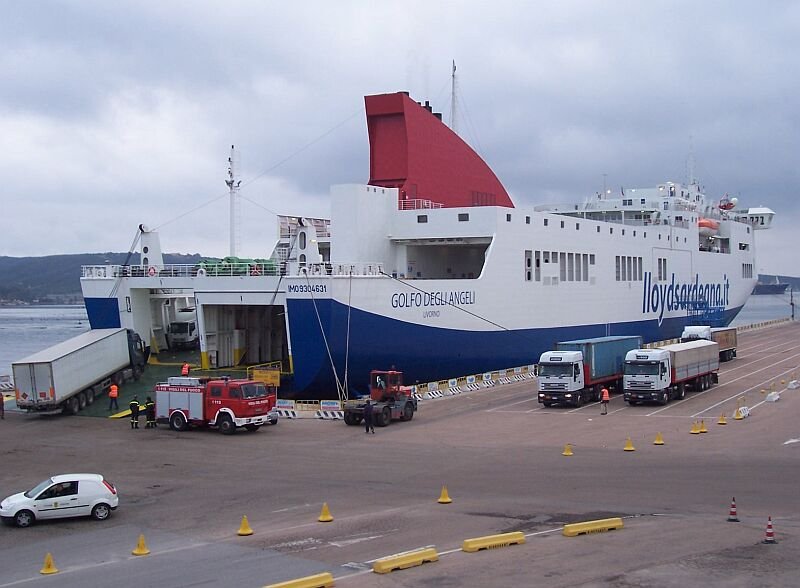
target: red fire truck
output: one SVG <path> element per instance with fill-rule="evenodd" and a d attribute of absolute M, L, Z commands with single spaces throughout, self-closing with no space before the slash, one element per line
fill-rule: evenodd
<path fill-rule="evenodd" d="M 257 430 L 264 424 L 277 424 L 278 414 L 275 408 L 277 395 L 275 387 L 266 385 L 260 381 L 237 379 L 212 379 L 188 377 L 170 377 L 166 383 L 160 383 L 155 386 L 156 402 L 156 422 L 167 423 L 174 431 L 182 431 L 192 426 L 216 426 L 222 434 L 233 434 L 240 426 L 251 432 Z"/>

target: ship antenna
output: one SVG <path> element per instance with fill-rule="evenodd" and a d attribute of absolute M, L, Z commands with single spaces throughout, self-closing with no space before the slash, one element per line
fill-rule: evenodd
<path fill-rule="evenodd" d="M 457 134 L 456 113 L 457 96 L 456 93 L 456 65 L 454 59 L 452 62 L 451 85 L 451 114 L 450 127 L 453 132 Z"/>
<path fill-rule="evenodd" d="M 237 180 L 235 166 L 235 147 L 231 144 L 231 151 L 228 160 L 228 171 L 227 169 L 228 178 L 224 181 L 229 188 L 230 208 L 230 256 L 235 257 L 237 253 L 238 235 L 238 192 L 241 184 L 241 180 Z"/>
<path fill-rule="evenodd" d="M 687 159 L 687 175 L 688 185 L 693 185 L 697 183 L 695 176 L 695 162 L 693 144 L 693 137 L 690 133 L 689 140 L 689 153 Z"/>

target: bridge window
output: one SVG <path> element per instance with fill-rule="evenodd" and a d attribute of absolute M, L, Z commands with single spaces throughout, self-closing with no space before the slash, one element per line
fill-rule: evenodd
<path fill-rule="evenodd" d="M 417 222 L 420 223 L 427 223 L 428 221 L 428 216 L 426 215 L 418 215 L 417 218 Z"/>
<path fill-rule="evenodd" d="M 458 216 L 458 221 L 460 222 L 464 222 L 469 221 L 469 213 L 459 213 Z"/>

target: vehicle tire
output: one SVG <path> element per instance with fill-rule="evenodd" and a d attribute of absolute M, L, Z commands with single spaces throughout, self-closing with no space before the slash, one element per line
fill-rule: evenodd
<path fill-rule="evenodd" d="M 578 398 L 574 400 L 574 406 L 577 407 L 582 407 L 584 402 L 583 398 L 583 394 L 584 393 L 580 392 L 577 397 Z"/>
<path fill-rule="evenodd" d="M 95 520 L 101 521 L 105 520 L 109 517 L 111 513 L 111 509 L 109 505 L 104 503 L 99 503 L 92 508 L 91 515 Z"/>
<path fill-rule="evenodd" d="M 376 422 L 376 426 L 383 427 L 389 425 L 391 418 L 391 411 L 388 406 L 384 406 L 382 410 L 376 414 L 380 417 Z"/>
<path fill-rule="evenodd" d="M 31 526 L 35 521 L 35 516 L 31 511 L 27 510 L 21 510 L 15 514 L 13 521 L 16 526 L 21 528 L 25 528 Z"/>
<path fill-rule="evenodd" d="M 184 431 L 187 427 L 187 421 L 184 415 L 179 412 L 175 412 L 170 416 L 169 421 L 169 425 L 172 430 L 177 431 Z"/>
<path fill-rule="evenodd" d="M 262 426 L 259 424 L 247 424 L 246 423 L 245 428 L 248 432 L 256 432 Z"/>
<path fill-rule="evenodd" d="M 80 402 L 77 396 L 74 396 L 67 401 L 67 412 L 70 414 L 75 415 L 79 412 L 80 408 Z"/>
<path fill-rule="evenodd" d="M 78 394 L 79 410 L 83 410 L 87 405 L 87 397 L 85 392 L 81 392 Z"/>
<path fill-rule="evenodd" d="M 86 390 L 86 401 L 87 405 L 89 405 L 93 404 L 94 400 L 95 400 L 96 392 L 94 387 L 91 387 Z"/>
<path fill-rule="evenodd" d="M 224 435 L 231 435 L 235 433 L 236 427 L 229 415 L 224 414 L 219 417 L 217 424 L 220 432 Z"/>
<path fill-rule="evenodd" d="M 594 393 L 593 400 L 596 402 L 600 402 L 602 398 L 602 388 L 599 384 L 594 387 Z"/>
<path fill-rule="evenodd" d="M 630 400 L 628 402 L 629 406 L 635 406 L 639 404 L 639 402 L 638 401 Z"/>
<path fill-rule="evenodd" d="M 665 390 L 662 395 L 661 401 L 660 404 L 666 406 L 669 402 L 670 398 L 670 394 L 668 390 Z"/>
<path fill-rule="evenodd" d="M 344 413 L 344 420 L 345 424 L 349 426 L 353 426 L 358 424 L 356 419 L 354 418 L 355 416 L 352 412 L 346 411 Z"/>
<path fill-rule="evenodd" d="M 553 406 L 553 403 L 550 401 L 544 401 L 543 403 L 544 407 L 549 408 Z"/>
<path fill-rule="evenodd" d="M 685 399 L 685 386 L 683 383 L 679 383 L 681 384 L 678 384 L 677 398 L 681 400 Z"/>
<path fill-rule="evenodd" d="M 412 420 L 415 411 L 411 402 L 407 402 L 404 407 L 403 415 L 402 420 L 404 421 L 408 421 Z"/>

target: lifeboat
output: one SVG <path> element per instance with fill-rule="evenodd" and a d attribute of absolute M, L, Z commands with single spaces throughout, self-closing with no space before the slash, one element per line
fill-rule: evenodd
<path fill-rule="evenodd" d="M 720 201 L 718 206 L 720 210 L 727 211 L 732 210 L 736 206 L 738 202 L 738 198 L 729 198 L 727 193 Z"/>
<path fill-rule="evenodd" d="M 698 221 L 698 226 L 700 235 L 708 237 L 713 236 L 717 234 L 719 229 L 719 222 L 713 219 L 707 218 L 700 218 Z"/>

